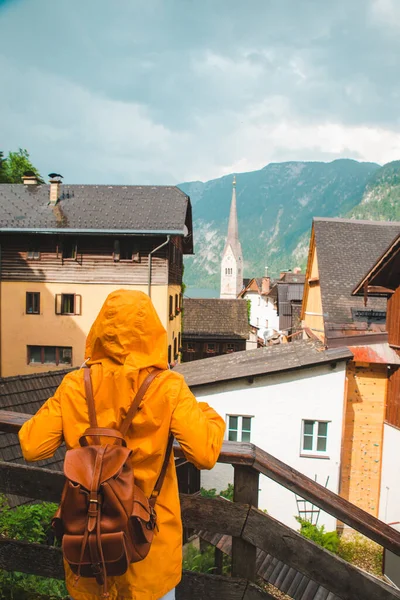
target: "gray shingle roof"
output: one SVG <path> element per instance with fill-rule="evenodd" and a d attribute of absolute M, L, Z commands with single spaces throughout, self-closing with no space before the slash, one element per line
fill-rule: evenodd
<path fill-rule="evenodd" d="M 363 298 L 351 296 L 353 289 L 365 274 L 373 265 L 394 238 L 400 231 L 400 222 L 381 222 L 314 218 L 315 239 L 322 299 L 322 308 L 325 315 L 325 323 L 348 323 L 352 321 L 351 308 L 364 308 Z M 368 304 L 368 309 L 386 310 L 386 299 L 371 298 Z"/>
<path fill-rule="evenodd" d="M 308 340 L 238 352 L 211 358 L 202 359 L 178 365 L 174 370 L 184 375 L 187 383 L 191 387 L 252 376 L 270 374 L 278 372 L 289 371 L 352 358 L 352 354 L 346 347 L 323 350 L 322 343 Z"/>
<path fill-rule="evenodd" d="M 40 374 L 36 373 L 31 375 L 0 378 L 0 410 L 5 410 L 30 414 L 35 414 L 46 400 L 52 396 L 64 377 L 71 370 L 59 370 Z M 37 466 L 59 471 L 63 471 L 64 447 L 59 448 L 51 459 L 27 464 L 23 458 L 17 435 L 9 433 L 0 433 L 0 460 L 31 466 Z M 8 496 L 10 505 L 15 506 L 28 501 L 18 496 Z"/>
<path fill-rule="evenodd" d="M 191 229 L 191 209 L 189 197 L 175 186 L 133 186 L 61 185 L 59 199 L 55 207 L 49 205 L 50 185 L 1 184 L 0 189 L 0 230 L 67 230 L 72 229 L 83 230 L 157 232 L 184 234 L 185 223 Z"/>
<path fill-rule="evenodd" d="M 247 301 L 240 299 L 198 299 L 184 298 L 183 307 L 183 337 L 193 336 L 204 337 L 235 338 L 248 339 L 249 335 L 249 329 L 247 307 Z"/>

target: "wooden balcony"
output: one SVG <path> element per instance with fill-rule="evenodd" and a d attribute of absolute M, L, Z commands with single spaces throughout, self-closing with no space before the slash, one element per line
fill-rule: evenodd
<path fill-rule="evenodd" d="M 252 444 L 225 442 L 218 462 L 232 464 L 234 468 L 234 502 L 230 502 L 196 496 L 181 495 L 182 520 L 185 527 L 232 536 L 232 577 L 184 572 L 182 581 L 177 591 L 177 600 L 226 600 L 254 600 L 273 597 L 256 585 L 257 557 L 262 551 L 285 564 L 293 573 L 304 574 L 320 591 L 317 600 L 387 600 L 400 599 L 400 591 L 337 557 L 258 509 L 257 502 L 259 473 L 263 474 L 317 506 L 394 553 L 400 556 L 400 533 Z M 61 472 L 0 461 L 0 492 L 58 503 L 64 480 Z M 63 571 L 61 551 L 57 548 L 0 538 L 0 568 L 62 579 Z M 0 411 L 0 431 L 16 433 L 29 415 Z M 175 447 L 175 456 L 182 457 L 181 448 Z M 299 598 L 293 588 L 293 598 Z M 216 550 L 216 564 L 220 559 Z"/>

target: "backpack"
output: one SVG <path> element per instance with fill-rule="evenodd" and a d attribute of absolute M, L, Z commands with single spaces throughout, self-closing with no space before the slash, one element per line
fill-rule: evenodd
<path fill-rule="evenodd" d="M 90 426 L 79 439 L 80 447 L 66 451 L 64 466 L 65 482 L 60 505 L 52 521 L 56 537 L 61 540 L 63 555 L 75 576 L 76 582 L 81 577 L 95 578 L 98 584 L 103 586 L 103 597 L 108 597 L 107 576 L 121 576 L 127 571 L 129 564 L 143 560 L 148 555 L 157 525 L 155 507 L 156 501 L 162 487 L 173 445 L 173 437 L 170 433 L 163 465 L 152 494 L 148 498 L 136 484 L 131 461 L 132 450 L 126 447 L 125 435 L 144 395 L 154 378 L 162 371 L 156 368 L 148 375 L 139 389 L 119 430 L 98 427 L 89 367 L 84 369 L 84 379 Z M 100 437 L 106 437 L 115 442 L 105 445 L 100 445 Z M 94 441 L 89 445 L 88 438 Z"/>

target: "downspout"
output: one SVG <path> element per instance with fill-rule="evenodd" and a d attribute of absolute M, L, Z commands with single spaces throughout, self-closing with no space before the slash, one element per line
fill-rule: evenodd
<path fill-rule="evenodd" d="M 166 241 L 151 251 L 148 255 L 148 295 L 151 299 L 151 273 L 152 259 L 152 255 L 157 251 L 169 243 L 171 235 L 167 235 L 167 237 Z"/>

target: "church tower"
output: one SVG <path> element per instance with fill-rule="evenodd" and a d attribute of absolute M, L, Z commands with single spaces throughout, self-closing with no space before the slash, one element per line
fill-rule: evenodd
<path fill-rule="evenodd" d="M 236 178 L 234 177 L 233 182 L 232 199 L 231 203 L 227 238 L 222 256 L 221 269 L 221 283 L 220 298 L 229 299 L 236 299 L 243 286 L 243 260 L 242 251 L 239 239 L 236 200 Z"/>

